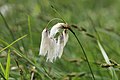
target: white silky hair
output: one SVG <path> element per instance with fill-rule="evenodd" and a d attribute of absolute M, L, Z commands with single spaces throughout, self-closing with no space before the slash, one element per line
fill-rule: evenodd
<path fill-rule="evenodd" d="M 46 56 L 47 57 L 46 61 L 54 62 L 52 61 L 56 60 L 57 57 L 61 58 L 63 51 L 64 48 L 68 40 L 68 36 L 69 38 L 68 34 L 65 29 L 63 30 L 62 34 L 61 34 L 57 36 L 59 37 L 55 38 L 56 33 L 58 33 L 60 29 L 62 29 L 63 26 L 67 26 L 66 25 L 65 23 L 58 23 L 56 24 L 51 28 L 50 33 L 46 28 L 42 31 L 42 35 L 40 48 L 39 55 Z"/>

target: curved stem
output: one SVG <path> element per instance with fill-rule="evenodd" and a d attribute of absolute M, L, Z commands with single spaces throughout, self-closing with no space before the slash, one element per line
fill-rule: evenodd
<path fill-rule="evenodd" d="M 88 59 L 85 51 L 80 41 L 73 30 L 70 28 L 69 29 L 73 34 L 77 40 L 83 52 L 87 62 L 89 68 L 93 78 L 93 80 L 95 80 L 95 78 L 91 67 Z"/>
<path fill-rule="evenodd" d="M 52 21 L 57 20 L 64 21 L 62 19 L 58 18 L 54 18 L 52 19 L 47 23 L 46 27 L 48 27 L 48 26 Z"/>

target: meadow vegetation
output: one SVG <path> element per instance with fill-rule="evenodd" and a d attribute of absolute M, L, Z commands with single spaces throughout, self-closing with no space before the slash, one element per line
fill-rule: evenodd
<path fill-rule="evenodd" d="M 119 80 L 120 78 L 120 42 L 120 4 L 120 0 L 0 0 L 0 80 Z M 71 28 L 79 39 L 83 47 L 91 67 L 92 71 L 94 75 L 95 79 L 93 79 L 88 63 L 84 54 L 83 55 L 83 50 L 80 46 L 74 35 L 68 30 L 69 35 L 69 39 L 67 44 L 64 49 L 63 55 L 62 55 L 61 59 L 57 58 L 53 63 L 47 62 L 45 57 L 39 55 L 39 50 L 41 38 L 41 33 L 51 19 L 55 18 L 63 18 L 71 27 Z M 49 29 L 55 24 L 63 21 L 57 20 L 53 20 L 48 26 Z M 58 11 L 55 12 L 51 5 Z M 78 28 L 74 28 L 76 25 Z"/>

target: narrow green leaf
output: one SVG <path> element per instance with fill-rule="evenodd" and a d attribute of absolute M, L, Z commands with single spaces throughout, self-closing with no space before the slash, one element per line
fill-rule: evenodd
<path fill-rule="evenodd" d="M 111 61 L 110 63 L 109 58 L 107 55 L 107 54 L 102 46 L 99 41 L 98 39 L 97 41 L 98 45 L 105 60 L 107 64 L 111 65 Z M 118 78 L 115 71 L 113 67 L 109 67 L 110 73 L 112 76 L 112 80 L 118 80 Z"/>
<path fill-rule="evenodd" d="M 13 30 L 11 30 L 9 25 L 8 24 L 5 18 L 1 12 L 0 13 L 0 14 L 5 24 L 5 26 L 9 31 L 14 41 L 15 39 L 14 35 L 12 31 Z"/>
<path fill-rule="evenodd" d="M 11 45 L 10 48 L 14 50 L 17 55 L 23 58 L 31 64 L 33 65 L 41 72 L 45 75 L 51 80 L 53 79 L 46 73 L 45 73 L 43 68 L 41 68 L 35 64 L 28 58 L 15 48 Z M 1 39 L 0 38 L 0 42 L 4 43 L 3 44 L 8 46 L 9 44 L 3 40 Z M 38 74 L 39 74 L 39 73 L 38 72 Z"/>
<path fill-rule="evenodd" d="M 111 64 L 107 55 L 107 54 L 98 40 L 97 41 L 98 45 L 104 58 L 107 64 Z"/>
<path fill-rule="evenodd" d="M 31 26 L 30 20 L 30 16 L 28 14 L 28 26 L 30 39 L 31 47 L 33 43 L 32 39 L 32 35 Z"/>
<path fill-rule="evenodd" d="M 8 80 L 9 76 L 10 68 L 10 49 L 8 52 L 7 60 L 6 69 L 5 76 L 6 80 Z"/>
<path fill-rule="evenodd" d="M 16 43 L 18 41 L 22 39 L 28 35 L 25 35 L 21 37 L 14 41 L 10 44 L 4 48 L 0 50 L 0 52 L 1 52 L 8 48 L 12 45 Z"/>
<path fill-rule="evenodd" d="M 1 39 L 0 38 L 0 42 L 5 45 L 8 46 L 9 44 L 5 41 Z M 11 45 L 12 46 L 8 47 L 12 49 L 16 51 L 18 50 Z M 23 57 L 21 55 L 16 52 L 14 53 L 16 54 L 20 57 Z"/>
<path fill-rule="evenodd" d="M 100 42 L 101 41 L 100 38 L 99 34 L 95 27 L 95 25 L 91 17 L 90 16 L 88 17 L 91 22 L 93 26 L 93 28 L 95 32 L 97 37 L 96 40 L 100 49 L 103 56 L 106 62 L 106 63 L 111 65 L 111 61 L 110 63 L 109 58 L 107 55 L 107 54 L 102 46 Z M 109 69 L 110 71 L 111 76 L 112 74 L 112 80 L 118 80 L 117 74 L 116 73 L 113 67 L 110 67 Z"/>
<path fill-rule="evenodd" d="M 5 75 L 5 70 L 1 63 L 0 62 L 0 67 L 4 75 Z"/>

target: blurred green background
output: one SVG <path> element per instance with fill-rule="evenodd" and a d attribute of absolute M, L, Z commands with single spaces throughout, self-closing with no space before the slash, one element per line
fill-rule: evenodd
<path fill-rule="evenodd" d="M 11 43 L 20 37 L 28 33 L 27 37 L 26 37 L 12 45 L 14 47 L 31 61 L 39 68 L 34 71 L 32 67 L 35 66 L 29 63 L 26 59 L 17 55 L 16 55 L 14 50 L 10 48 L 8 48 L 0 53 L 0 61 L 1 63 L 4 67 L 5 69 L 6 64 L 8 49 L 12 50 L 11 51 L 11 55 L 10 74 L 9 80 L 30 80 L 31 74 L 33 71 L 34 73 L 34 80 L 50 80 L 49 78 L 45 76 L 44 72 L 48 74 L 53 80 L 92 80 L 92 77 L 88 66 L 84 56 L 80 47 L 79 46 L 77 41 L 74 36 L 70 31 L 69 34 L 69 40 L 65 48 L 64 47 L 64 52 L 61 58 L 62 59 L 58 59 L 52 63 L 46 62 L 46 58 L 42 57 L 44 56 L 39 56 L 39 49 L 41 38 L 41 33 L 42 31 L 50 20 L 54 18 L 61 18 L 51 7 L 51 5 L 53 5 L 55 9 L 59 12 L 68 24 L 71 25 L 73 24 L 78 26 L 79 28 L 83 28 L 87 30 L 87 33 L 91 34 L 95 36 L 96 36 L 96 34 L 93 28 L 93 26 L 96 28 L 100 36 L 101 42 L 110 59 L 114 61 L 118 64 L 120 63 L 120 42 L 120 32 L 119 34 L 120 28 L 120 0 L 0 0 L 0 11 L 2 14 L 0 17 L 0 39 L 8 43 L 9 44 Z M 94 74 L 96 79 L 97 80 L 112 80 L 108 68 L 105 68 L 101 67 L 101 64 L 105 64 L 105 61 L 95 40 L 87 35 L 84 31 L 79 31 L 73 28 L 75 33 L 79 38 L 85 50 Z M 119 65 L 115 70 L 119 79 L 120 79 L 120 74 Z M 0 43 L 0 50 L 7 46 L 2 41 L 1 40 Z M 49 26 L 50 29 L 52 26 L 60 21 L 57 20 L 52 22 Z M 0 68 L 0 73 L 3 74 L 1 69 Z M 17 63 L 18 63 L 18 64 L 20 68 L 18 68 Z M 40 68 L 43 72 L 39 70 Z"/>

